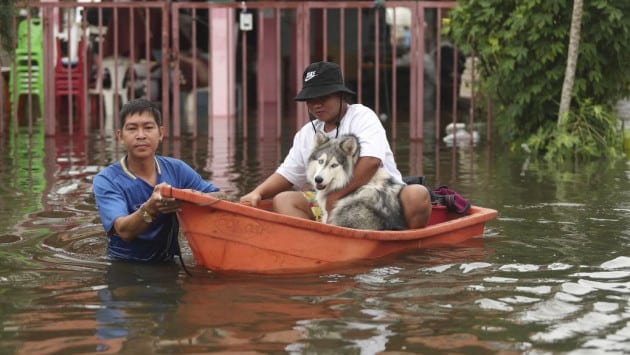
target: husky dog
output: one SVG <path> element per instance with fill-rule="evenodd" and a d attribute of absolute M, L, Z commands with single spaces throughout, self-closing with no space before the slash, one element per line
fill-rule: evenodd
<path fill-rule="evenodd" d="M 396 230 L 406 229 L 406 225 L 398 195 L 404 185 L 397 182 L 381 167 L 367 184 L 338 200 L 334 208 L 328 216 L 326 209 L 326 200 L 328 194 L 345 186 L 351 179 L 355 165 L 359 159 L 360 145 L 357 137 L 353 135 L 344 135 L 338 138 L 329 138 L 321 132 L 316 132 L 314 147 L 309 158 L 307 170 L 307 178 L 316 191 L 316 199 L 322 211 L 322 222 L 355 229 Z"/>

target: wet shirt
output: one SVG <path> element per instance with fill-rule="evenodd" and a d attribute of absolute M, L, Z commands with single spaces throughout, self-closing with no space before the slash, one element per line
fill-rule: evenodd
<path fill-rule="evenodd" d="M 129 215 L 139 209 L 141 205 L 147 201 L 153 192 L 154 187 L 136 176 L 126 167 L 126 156 L 121 160 L 109 166 L 96 175 L 93 181 L 93 189 L 100 218 L 106 233 L 113 230 L 114 222 L 117 218 Z M 178 251 L 178 239 L 179 226 L 176 214 L 157 215 L 146 231 L 128 243 L 115 234 L 110 235 L 108 245 L 108 256 L 113 259 L 135 261 L 170 261 Z M 174 187 L 184 189 L 191 189 L 202 192 L 209 192 L 220 191 L 217 187 L 205 180 L 195 171 L 183 161 L 168 157 L 156 156 L 155 161 L 157 172 L 157 184 L 164 182 Z"/>

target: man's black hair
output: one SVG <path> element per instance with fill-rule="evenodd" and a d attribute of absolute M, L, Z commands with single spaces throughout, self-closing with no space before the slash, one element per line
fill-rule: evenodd
<path fill-rule="evenodd" d="M 123 106 L 119 114 L 120 118 L 120 127 L 122 128 L 124 124 L 127 117 L 134 114 L 148 113 L 153 116 L 158 126 L 160 126 L 162 121 L 161 111 L 159 109 L 155 104 L 145 99 L 134 99 L 123 105 Z"/>

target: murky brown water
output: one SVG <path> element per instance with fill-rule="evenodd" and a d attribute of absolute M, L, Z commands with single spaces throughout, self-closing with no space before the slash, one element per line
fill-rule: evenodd
<path fill-rule="evenodd" d="M 123 149 L 110 139 L 65 137 L 46 139 L 38 132 L 31 138 L 21 135 L 0 138 L 0 348 L 2 353 L 209 353 L 213 352 L 323 354 L 423 353 L 474 354 L 515 353 L 626 353 L 630 347 L 630 163 L 615 166 L 587 165 L 572 173 L 543 173 L 523 155 L 509 154 L 504 147 L 482 143 L 479 147 L 453 150 L 432 141 L 422 143 L 399 141 L 394 144 L 403 174 L 424 174 L 432 184 L 448 184 L 479 205 L 499 210 L 499 218 L 488 223 L 483 242 L 461 248 L 425 250 L 363 263 L 323 274 L 277 277 L 227 276 L 214 274 L 196 267 L 184 241 L 185 260 L 194 277 L 187 276 L 179 265 L 159 266 L 111 264 L 104 258 L 105 242 L 91 192 L 91 179 L 98 170 L 120 157 Z M 228 136 L 211 140 L 202 137 L 168 143 L 163 153 L 180 157 L 235 197 L 245 192 L 275 169 L 287 145 L 272 141 L 244 143 Z"/>

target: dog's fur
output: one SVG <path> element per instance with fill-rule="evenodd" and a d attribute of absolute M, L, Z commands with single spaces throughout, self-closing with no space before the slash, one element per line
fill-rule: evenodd
<path fill-rule="evenodd" d="M 328 138 L 321 132 L 317 132 L 315 136 L 315 143 L 309 159 L 307 170 L 307 179 L 316 190 L 316 199 L 322 211 L 322 222 L 356 229 L 395 230 L 407 229 L 399 198 L 399 194 L 404 185 L 397 182 L 381 167 L 367 184 L 338 200 L 335 206 L 328 216 L 326 209 L 326 200 L 329 193 L 344 187 L 350 180 L 359 157 L 360 145 L 358 138 L 353 135 L 345 135 L 338 138 Z"/>

